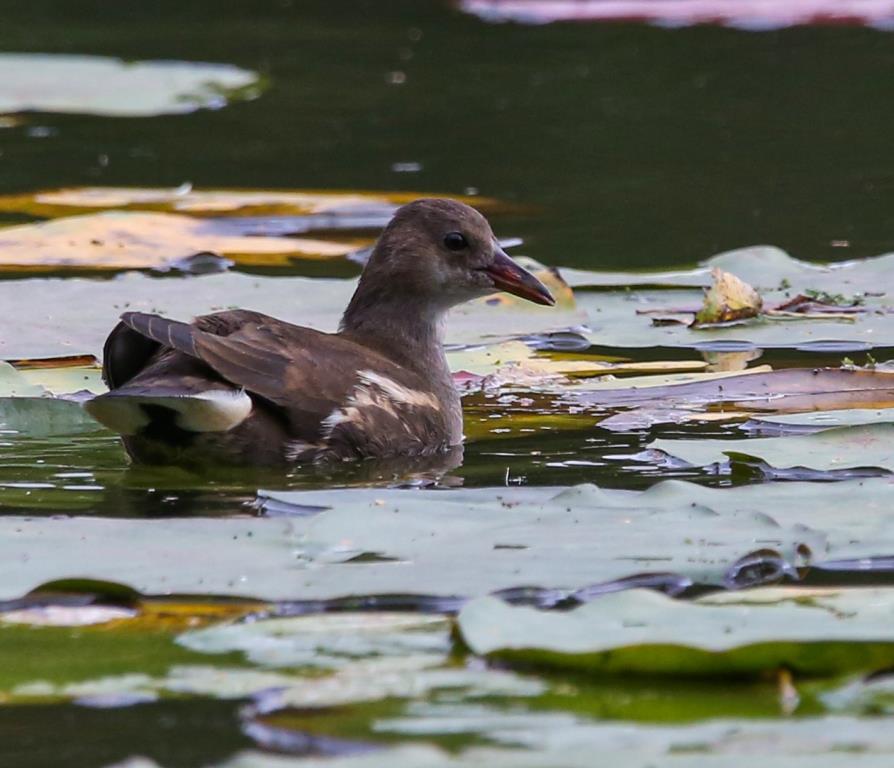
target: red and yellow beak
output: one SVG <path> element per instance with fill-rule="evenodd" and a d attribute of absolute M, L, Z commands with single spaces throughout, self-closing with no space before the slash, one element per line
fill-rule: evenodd
<path fill-rule="evenodd" d="M 514 261 L 499 247 L 495 247 L 493 261 L 487 266 L 481 269 L 492 279 L 495 288 L 523 298 L 537 304 L 552 306 L 556 304 L 555 300 L 547 288 L 535 277 L 529 272 L 521 267 Z"/>

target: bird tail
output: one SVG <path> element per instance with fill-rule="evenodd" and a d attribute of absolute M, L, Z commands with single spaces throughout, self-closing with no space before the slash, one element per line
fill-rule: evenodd
<path fill-rule="evenodd" d="M 172 420 L 172 426 L 191 433 L 228 431 L 244 421 L 250 413 L 253 405 L 251 397 L 243 390 L 218 388 L 197 392 L 188 392 L 168 387 L 153 387 L 125 386 L 94 398 L 85 403 L 84 407 L 91 416 L 109 429 L 125 436 L 131 436 L 147 431 L 162 413 L 166 420 Z"/>

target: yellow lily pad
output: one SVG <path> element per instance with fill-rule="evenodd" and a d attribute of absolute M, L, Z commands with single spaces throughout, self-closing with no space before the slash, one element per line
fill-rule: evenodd
<path fill-rule="evenodd" d="M 24 270 L 95 269 L 102 270 L 167 268 L 174 262 L 202 253 L 210 252 L 253 266 L 287 265 L 292 258 L 339 258 L 359 248 L 363 242 L 356 241 L 340 242 L 318 239 L 234 235 L 213 222 L 176 214 L 139 212 L 104 212 L 0 229 L 0 269 Z"/>
<path fill-rule="evenodd" d="M 541 355 L 521 341 L 508 341 L 494 345 L 452 352 L 447 355 L 452 370 L 493 377 L 494 383 L 535 384 L 566 377 L 587 377 L 638 373 L 643 374 L 691 372 L 705 370 L 709 363 L 700 360 L 664 361 L 628 361 L 608 362 L 597 357 L 572 359 L 566 355 Z"/>
<path fill-rule="evenodd" d="M 39 191 L 31 194 L 0 195 L 0 212 L 17 213 L 52 218 L 111 210 L 155 211 L 203 216 L 212 215 L 282 215 L 297 216 L 372 213 L 388 215 L 393 208 L 432 194 L 409 192 L 390 192 L 294 190 L 222 189 L 198 190 L 186 185 L 178 188 L 89 187 Z M 455 197 L 465 202 L 490 211 L 502 206 L 496 200 L 480 197 Z"/>

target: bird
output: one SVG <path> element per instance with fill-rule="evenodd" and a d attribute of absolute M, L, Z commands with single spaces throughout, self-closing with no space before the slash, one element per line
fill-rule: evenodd
<path fill-rule="evenodd" d="M 251 309 L 236 309 L 200 316 L 187 323 L 144 312 L 125 312 L 104 343 L 103 377 L 109 391 L 88 401 L 84 407 L 93 418 L 120 435 L 132 462 L 142 464 L 315 465 L 352 460 L 434 456 L 455 450 L 463 441 L 461 402 L 445 357 L 442 333 L 445 315 L 452 306 L 502 290 L 544 306 L 556 304 L 547 287 L 503 252 L 485 216 L 468 205 L 452 199 L 426 198 L 399 207 L 378 238 L 336 332 L 327 333 L 280 320 Z"/>

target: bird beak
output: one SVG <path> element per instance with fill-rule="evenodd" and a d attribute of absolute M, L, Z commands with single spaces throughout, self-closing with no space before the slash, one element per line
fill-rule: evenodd
<path fill-rule="evenodd" d="M 555 300 L 547 288 L 535 277 L 516 263 L 499 247 L 495 245 L 493 261 L 482 270 L 493 280 L 495 288 L 515 295 L 537 304 L 551 306 L 555 305 Z"/>

